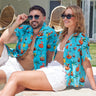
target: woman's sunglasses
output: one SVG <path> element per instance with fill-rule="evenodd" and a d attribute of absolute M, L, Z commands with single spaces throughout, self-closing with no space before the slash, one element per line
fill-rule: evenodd
<path fill-rule="evenodd" d="M 61 16 L 64 20 L 65 16 L 67 19 L 70 19 L 75 16 L 71 14 L 65 15 L 66 14 L 62 14 Z"/>
<path fill-rule="evenodd" d="M 28 18 L 28 20 L 32 20 L 33 18 L 33 17 L 37 20 L 38 20 L 40 16 L 38 15 L 33 15 L 35 16 L 29 15 Z"/>

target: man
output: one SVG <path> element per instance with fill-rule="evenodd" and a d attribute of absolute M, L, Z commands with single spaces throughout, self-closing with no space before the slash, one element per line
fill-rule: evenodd
<path fill-rule="evenodd" d="M 0 63 L 4 63 L 6 65 L 1 66 L 0 69 L 0 82 L 3 83 L 1 82 L 5 83 L 13 72 L 17 71 L 30 70 L 35 69 L 35 70 L 40 68 L 46 66 L 46 64 L 52 60 L 52 55 L 56 46 L 57 35 L 56 34 L 54 30 L 45 24 L 46 15 L 45 11 L 42 7 L 38 6 L 34 6 L 29 9 L 29 16 L 23 13 L 24 14 L 18 15 L 18 16 L 16 20 L 13 25 L 6 30 L 2 35 L 0 39 L 0 54 L 1 58 L 0 59 Z M 16 49 L 12 49 L 5 45 L 3 44 L 11 43 L 17 40 L 18 40 L 16 47 Z M 22 23 L 26 21 L 29 17 L 30 19 L 29 21 L 30 25 L 22 25 Z"/>

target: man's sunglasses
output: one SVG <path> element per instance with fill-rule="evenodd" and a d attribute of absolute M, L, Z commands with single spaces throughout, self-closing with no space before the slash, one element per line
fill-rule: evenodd
<path fill-rule="evenodd" d="M 70 19 L 75 16 L 71 14 L 65 15 L 66 14 L 62 14 L 61 16 L 64 20 L 65 16 L 67 19 Z"/>
<path fill-rule="evenodd" d="M 38 20 L 40 16 L 38 15 L 33 15 L 35 16 L 29 15 L 28 18 L 28 20 L 32 20 L 33 18 L 33 17 L 37 20 Z"/>
<path fill-rule="evenodd" d="M 25 24 L 29 25 L 30 24 L 29 21 L 30 20 L 34 19 L 32 18 L 34 17 L 37 21 L 39 19 L 39 15 L 33 15 L 35 16 L 29 15 L 27 20 L 22 23 L 23 24 L 27 25 Z"/>

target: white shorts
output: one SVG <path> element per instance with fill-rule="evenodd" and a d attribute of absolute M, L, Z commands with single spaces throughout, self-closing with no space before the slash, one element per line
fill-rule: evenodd
<path fill-rule="evenodd" d="M 56 91 L 64 90 L 66 87 L 66 80 L 65 76 L 66 74 L 64 68 L 61 64 L 56 61 L 52 61 L 51 63 L 48 63 L 48 66 L 37 70 L 40 70 L 44 72 L 49 82 L 52 87 L 53 90 Z"/>
<path fill-rule="evenodd" d="M 0 58 L 0 63 L 2 66 L 1 65 L 0 70 L 3 70 L 5 72 L 7 80 L 7 82 L 9 78 L 13 72 L 20 71 L 24 71 L 23 67 L 20 65 L 16 58 L 14 58 L 10 56 L 8 56 L 8 53 L 6 48 L 5 45 L 2 53 L 2 54 Z"/>
<path fill-rule="evenodd" d="M 0 66 L 4 65 L 6 61 L 7 61 L 9 57 L 7 51 L 7 49 L 4 45 L 3 51 L 0 58 Z"/>

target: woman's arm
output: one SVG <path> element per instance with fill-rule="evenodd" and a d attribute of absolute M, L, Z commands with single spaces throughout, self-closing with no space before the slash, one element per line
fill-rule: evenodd
<path fill-rule="evenodd" d="M 96 90 L 96 85 L 95 80 L 93 74 L 92 67 L 90 62 L 87 57 L 83 63 L 83 66 L 85 70 L 87 76 L 91 86 L 93 90 Z"/>

